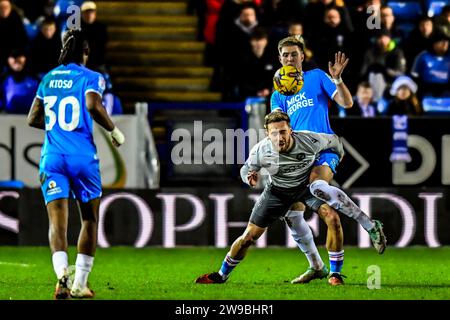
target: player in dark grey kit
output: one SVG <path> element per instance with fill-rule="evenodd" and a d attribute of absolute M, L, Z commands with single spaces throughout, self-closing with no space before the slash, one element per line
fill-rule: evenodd
<path fill-rule="evenodd" d="M 232 270 L 245 256 L 248 249 L 267 229 L 275 220 L 285 216 L 291 205 L 296 202 L 301 202 L 317 212 L 321 206 L 328 205 L 312 195 L 307 187 L 311 170 L 320 151 L 328 149 L 338 154 L 339 158 L 343 157 L 344 153 L 342 145 L 337 135 L 333 134 L 324 134 L 304 132 L 293 132 L 290 126 L 290 119 L 286 113 L 276 111 L 266 116 L 265 125 L 268 136 L 253 147 L 247 160 L 241 170 L 241 177 L 243 181 L 253 187 L 257 184 L 260 170 L 265 168 L 270 176 L 270 181 L 254 206 L 247 227 L 242 236 L 235 240 L 224 260 L 220 271 L 200 276 L 195 282 L 205 284 L 225 282 Z"/>

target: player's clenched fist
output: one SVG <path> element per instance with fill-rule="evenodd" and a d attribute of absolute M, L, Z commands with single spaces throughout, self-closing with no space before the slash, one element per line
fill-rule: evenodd
<path fill-rule="evenodd" d="M 125 141 L 125 138 L 122 132 L 116 127 L 114 127 L 114 128 L 110 133 L 110 137 L 112 142 L 114 146 L 118 147 L 122 145 Z"/>

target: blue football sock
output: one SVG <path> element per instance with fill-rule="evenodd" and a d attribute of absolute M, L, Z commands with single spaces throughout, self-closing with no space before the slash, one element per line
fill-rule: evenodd
<path fill-rule="evenodd" d="M 241 260 L 234 259 L 230 257 L 229 253 L 228 253 L 225 258 L 223 262 L 220 271 L 219 269 L 219 274 L 221 275 L 224 280 L 228 278 L 229 275 L 232 271 L 237 265 Z"/>
<path fill-rule="evenodd" d="M 342 269 L 344 261 L 344 250 L 337 252 L 332 252 L 328 251 L 330 264 L 330 273 L 340 273 Z"/>

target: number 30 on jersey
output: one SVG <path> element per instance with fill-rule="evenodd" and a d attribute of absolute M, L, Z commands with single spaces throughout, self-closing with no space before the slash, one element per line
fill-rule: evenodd
<path fill-rule="evenodd" d="M 45 128 L 48 131 L 52 130 L 57 121 L 60 128 L 66 131 L 72 131 L 77 128 L 80 120 L 80 103 L 76 97 L 72 96 L 65 97 L 59 101 L 59 104 L 57 109 L 58 115 L 53 109 L 58 101 L 58 96 L 48 96 L 44 98 L 45 116 L 47 117 L 46 121 Z M 69 105 L 72 109 L 72 117 L 69 122 L 66 122 L 66 110 Z"/>

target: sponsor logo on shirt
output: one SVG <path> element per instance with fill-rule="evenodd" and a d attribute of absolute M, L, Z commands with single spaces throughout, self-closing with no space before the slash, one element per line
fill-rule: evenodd
<path fill-rule="evenodd" d="M 306 97 L 306 92 L 302 92 L 293 96 L 289 99 L 287 101 L 287 113 L 289 116 L 293 114 L 296 111 L 301 108 L 310 107 L 314 106 L 314 100 L 311 98 Z"/>
<path fill-rule="evenodd" d="M 51 72 L 52 75 L 63 74 L 70 74 L 71 72 L 71 70 L 56 70 Z"/>

